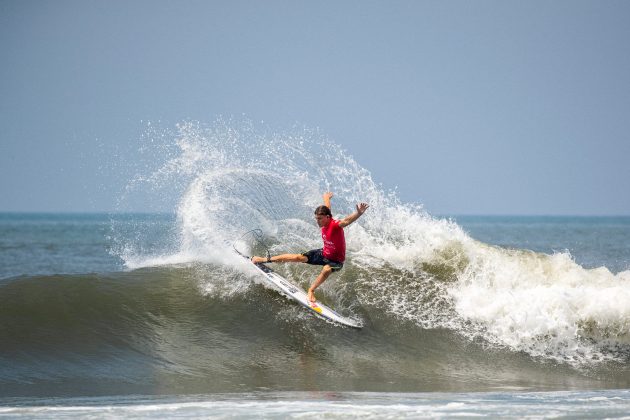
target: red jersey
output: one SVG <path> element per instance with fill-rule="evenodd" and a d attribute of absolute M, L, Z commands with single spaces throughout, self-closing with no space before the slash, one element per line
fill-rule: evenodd
<path fill-rule="evenodd" d="M 343 228 L 339 224 L 339 220 L 331 219 L 330 223 L 326 226 L 322 228 L 321 232 L 324 245 L 322 255 L 323 253 L 324 258 L 337 262 L 343 263 L 345 259 L 345 253 L 346 249 L 345 238 Z"/>

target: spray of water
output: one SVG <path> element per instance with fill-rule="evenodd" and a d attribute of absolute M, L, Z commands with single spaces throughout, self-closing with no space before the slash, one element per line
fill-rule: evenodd
<path fill-rule="evenodd" d="M 272 253 L 297 252 L 320 246 L 319 233 L 312 219 L 312 209 L 320 204 L 322 191 L 334 191 L 333 214 L 341 216 L 351 213 L 356 202 L 365 201 L 371 204 L 370 210 L 347 230 L 348 261 L 336 286 L 342 298 L 353 300 L 361 307 L 375 309 L 380 316 L 409 321 L 423 328 L 450 328 L 470 338 L 481 337 L 486 343 L 539 356 L 578 364 L 627 356 L 630 340 L 630 272 L 614 274 L 604 268 L 591 270 L 578 266 L 567 253 L 548 255 L 522 250 L 508 250 L 481 243 L 471 238 L 453 221 L 433 218 L 418 205 L 401 203 L 395 193 L 384 191 L 347 151 L 329 140 L 317 130 L 297 127 L 280 133 L 248 121 L 220 119 L 209 125 L 192 122 L 180 123 L 174 131 L 150 128 L 143 147 L 154 167 L 144 166 L 123 195 L 127 201 L 150 190 L 160 203 L 172 200 L 174 234 L 160 252 L 142 250 L 142 246 L 127 243 L 118 250 L 130 269 L 150 265 L 202 262 L 226 271 L 237 264 L 237 258 L 226 244 L 253 228 L 263 229 Z M 241 292 L 247 287 L 230 276 L 214 273 L 205 278 L 230 278 L 231 292 Z M 217 290 L 216 284 L 210 281 L 204 289 Z"/>

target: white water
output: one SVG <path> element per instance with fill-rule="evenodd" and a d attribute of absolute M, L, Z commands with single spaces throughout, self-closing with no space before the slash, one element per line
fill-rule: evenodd
<path fill-rule="evenodd" d="M 614 353 L 604 351 L 607 347 L 630 343 L 630 272 L 624 272 L 614 275 L 604 267 L 588 270 L 578 265 L 565 253 L 550 255 L 538 254 L 527 251 L 512 251 L 478 244 L 467 252 L 471 263 L 459 276 L 459 282 L 449 290 L 454 299 L 457 312 L 464 318 L 478 322 L 486 328 L 484 336 L 495 343 L 508 346 L 513 349 L 526 351 L 532 355 L 579 361 L 600 360 L 610 358 Z"/>
<path fill-rule="evenodd" d="M 98 418 L 119 418 L 148 419 L 168 417 L 179 418 L 316 418 L 346 419 L 350 418 L 365 419 L 472 417 L 529 418 L 567 417 L 582 418 L 629 418 L 630 398 L 628 391 L 615 391 L 528 393 L 510 393 L 506 392 L 457 394 L 453 393 L 368 393 L 302 392 L 235 394 L 224 394 L 172 397 L 120 397 L 25 400 L 10 401 L 0 407 L 0 417 L 26 417 L 35 419 Z"/>
<path fill-rule="evenodd" d="M 171 138 L 152 129 L 155 150 L 165 152 L 165 157 L 154 170 L 140 173 L 126 193 L 131 198 L 137 190 L 152 191 L 159 200 L 174 193 L 178 198 L 176 209 L 179 235 L 170 252 L 158 255 L 130 252 L 123 255 L 129 268 L 198 261 L 232 267 L 237 259 L 224 244 L 253 228 L 263 229 L 272 253 L 297 252 L 320 246 L 319 232 L 311 216 L 313 208 L 320 204 L 322 191 L 333 190 L 333 214 L 342 216 L 353 212 L 355 202 L 366 201 L 372 206 L 359 221 L 347 229 L 348 262 L 339 279 L 353 282 L 359 304 L 378 307 L 395 317 L 412 321 L 424 328 L 451 328 L 470 338 L 480 336 L 488 343 L 537 356 L 579 364 L 627 356 L 630 334 L 630 271 L 615 275 L 604 268 L 588 270 L 577 265 L 568 254 L 545 255 L 522 250 L 507 250 L 475 241 L 453 222 L 433 218 L 417 205 L 401 203 L 394 193 L 384 191 L 376 184 L 367 170 L 354 161 L 350 154 L 314 130 L 297 129 L 284 133 L 276 133 L 263 126 L 255 127 L 252 123 L 220 120 L 208 126 L 190 122 L 180 124 Z M 334 288 L 334 282 L 326 282 L 323 287 Z"/>

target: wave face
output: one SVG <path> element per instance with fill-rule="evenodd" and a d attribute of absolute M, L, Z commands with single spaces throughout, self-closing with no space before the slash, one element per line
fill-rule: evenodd
<path fill-rule="evenodd" d="M 209 126 L 186 121 L 173 133 L 152 129 L 147 136 L 147 160 L 157 167 L 141 173 L 130 183 L 120 202 L 120 210 L 140 199 L 161 205 L 176 197 L 176 215 L 165 232 L 164 219 L 154 225 L 149 218 L 135 224 L 112 221 L 112 253 L 122 259 L 128 271 L 113 273 L 14 277 L 0 283 L 1 383 L 9 384 L 13 394 L 37 392 L 38 387 L 57 383 L 75 390 L 87 386 L 92 392 L 218 392 L 256 389 L 301 390 L 317 389 L 399 391 L 426 390 L 457 391 L 505 388 L 552 389 L 629 386 L 630 342 L 630 272 L 579 266 L 567 252 L 550 254 L 488 245 L 474 239 L 453 221 L 432 217 L 417 205 L 402 203 L 393 192 L 384 191 L 348 153 L 315 130 L 299 129 L 279 134 L 247 122 L 220 120 Z M 247 252 L 263 253 L 263 247 L 244 233 L 258 227 L 271 254 L 299 252 L 322 246 L 312 213 L 326 190 L 334 191 L 333 212 L 337 218 L 353 212 L 355 203 L 364 200 L 372 206 L 360 220 L 346 229 L 348 259 L 342 271 L 332 276 L 319 290 L 319 297 L 340 312 L 364 320 L 365 328 L 359 332 L 326 324 L 257 282 L 257 274 L 230 249 L 233 242 Z M 274 266 L 283 275 L 306 287 L 318 271 L 304 264 Z"/>
<path fill-rule="evenodd" d="M 124 273 L 20 277 L 4 280 L 0 288 L 0 386 L 2 396 L 59 396 L 148 394 L 202 394 L 223 392 L 278 391 L 365 391 L 378 392 L 538 390 L 614 388 L 630 386 L 627 362 L 606 361 L 584 369 L 576 369 L 565 363 L 551 364 L 477 340 L 471 341 L 456 330 L 421 327 L 411 315 L 405 320 L 384 304 L 378 306 L 360 302 L 368 292 L 351 293 L 354 280 L 367 274 L 358 268 L 332 282 L 324 298 L 344 312 L 359 315 L 366 324 L 361 331 L 332 325 L 314 317 L 276 292 L 244 279 L 242 270 L 208 263 L 139 269 Z"/>

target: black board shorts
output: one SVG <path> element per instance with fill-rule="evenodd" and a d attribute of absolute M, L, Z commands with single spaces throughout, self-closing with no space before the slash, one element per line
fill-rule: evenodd
<path fill-rule="evenodd" d="M 332 269 L 333 273 L 334 272 L 341 270 L 343 266 L 343 263 L 334 261 L 324 258 L 323 253 L 323 249 L 316 249 L 308 251 L 302 254 L 303 256 L 307 257 L 307 264 L 316 265 L 323 265 L 321 266 L 329 265 Z"/>

